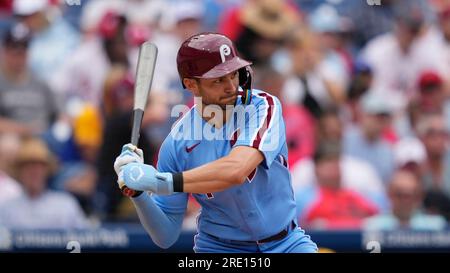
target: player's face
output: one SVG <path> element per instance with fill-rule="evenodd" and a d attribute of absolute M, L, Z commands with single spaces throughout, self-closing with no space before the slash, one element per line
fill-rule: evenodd
<path fill-rule="evenodd" d="M 212 104 L 220 106 L 222 109 L 226 109 L 226 105 L 234 105 L 238 94 L 239 76 L 238 71 L 236 71 L 223 76 L 223 77 L 207 79 L 201 79 L 195 80 L 195 84 L 189 88 L 193 92 L 196 97 L 201 97 L 204 105 L 210 105 Z"/>

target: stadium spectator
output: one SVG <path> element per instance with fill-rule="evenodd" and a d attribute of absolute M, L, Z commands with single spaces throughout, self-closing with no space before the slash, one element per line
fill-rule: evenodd
<path fill-rule="evenodd" d="M 435 45 L 434 51 L 433 55 L 439 56 L 441 60 L 438 64 L 436 61 L 434 69 L 438 71 L 441 75 L 446 86 L 446 97 L 450 96 L 450 76 L 448 72 L 450 69 L 450 8 L 450 1 L 443 1 L 435 7 L 438 19 L 437 23 L 430 27 L 429 34 L 426 39 L 429 39 L 428 43 Z"/>
<path fill-rule="evenodd" d="M 21 194 L 22 189 L 21 188 L 17 181 L 16 181 L 11 177 L 12 167 L 12 163 L 15 161 L 15 157 L 20 147 L 20 140 L 17 135 L 9 134 L 0 134 L 0 206 L 7 203 Z"/>
<path fill-rule="evenodd" d="M 446 129 L 443 117 L 438 114 L 432 114 L 423 117 L 417 126 L 417 130 L 426 150 L 427 156 L 427 160 L 425 164 L 425 170 L 422 178 L 426 189 L 428 190 L 433 189 L 437 189 L 444 192 L 448 195 L 450 195 L 450 155 L 448 148 L 448 129 Z"/>
<path fill-rule="evenodd" d="M 442 56 L 447 60 L 446 63 L 449 64 L 450 62 L 450 57 L 448 53 L 450 49 L 450 3 L 448 3 L 440 10 L 439 15 L 439 27 L 441 31 L 441 36 L 440 36 L 443 49 L 442 53 L 445 54 L 445 52 L 447 52 L 447 56 Z M 446 82 L 450 81 L 449 77 Z"/>
<path fill-rule="evenodd" d="M 445 126 L 444 118 L 438 114 L 430 114 L 422 117 L 417 124 L 417 132 L 425 147 L 427 157 L 421 179 L 425 190 L 426 209 L 444 215 L 448 218 L 450 205 L 450 153 L 448 147 L 448 130 Z"/>
<path fill-rule="evenodd" d="M 353 65 L 353 57 L 350 52 L 350 48 L 347 37 L 350 35 L 353 27 L 350 20 L 340 15 L 332 5 L 328 4 L 321 5 L 310 14 L 308 19 L 311 30 L 312 31 L 317 34 L 319 42 L 327 62 L 335 68 L 333 72 L 340 76 L 339 83 L 346 87 L 348 84 Z"/>
<path fill-rule="evenodd" d="M 423 199 L 422 185 L 415 175 L 407 171 L 402 170 L 396 172 L 393 176 L 392 180 L 389 185 L 388 193 L 391 204 L 391 212 L 374 216 L 367 219 L 364 224 L 364 228 L 370 230 L 391 230 L 402 229 L 425 230 L 443 230 L 446 226 L 446 221 L 442 216 L 424 214 L 420 209 Z"/>
<path fill-rule="evenodd" d="M 272 58 L 275 52 L 280 49 L 284 41 L 292 30 L 300 23 L 300 14 L 296 7 L 292 5 L 287 0 L 265 0 L 257 1 L 249 0 L 244 2 L 237 10 L 238 30 L 234 41 L 237 49 L 242 55 L 242 57 L 252 62 L 256 74 L 258 74 L 258 70 L 263 67 L 272 65 Z"/>
<path fill-rule="evenodd" d="M 343 188 L 354 191 L 376 204 L 379 210 L 384 211 L 388 206 L 388 201 L 385 192 L 385 188 L 380 177 L 372 166 L 367 162 L 349 155 L 340 154 L 339 160 L 342 185 Z M 338 112 L 334 109 L 330 109 L 323 113 L 321 117 L 318 121 L 318 132 L 316 133 L 320 142 L 329 142 L 342 143 L 342 139 L 343 123 L 338 115 Z M 291 170 L 293 187 L 295 192 L 301 192 L 311 187 L 317 179 L 314 169 L 315 165 L 312 157 L 301 160 L 293 166 Z M 298 197 L 296 201 L 301 202 L 302 197 Z"/>
<path fill-rule="evenodd" d="M 3 38 L 0 55 L 0 125 L 0 132 L 16 133 L 21 135 L 40 134 L 48 130 L 58 115 L 58 106 L 53 94 L 46 84 L 36 78 L 35 74 L 27 68 L 28 56 L 28 48 L 30 41 L 30 35 L 29 30 L 24 24 L 18 24 L 11 27 Z"/>
<path fill-rule="evenodd" d="M 102 123 L 100 111 L 96 108 L 90 105 L 84 105 L 72 122 L 72 135 L 65 148 L 68 149 L 69 147 L 73 150 L 74 156 L 69 158 L 60 157 L 60 167 L 58 172 L 52 180 L 51 184 L 51 188 L 57 190 L 70 192 L 76 198 L 87 215 L 91 215 L 93 212 L 96 184 L 98 177 L 96 167 L 96 162 L 102 139 Z"/>
<path fill-rule="evenodd" d="M 80 40 L 79 33 L 61 16 L 61 12 L 57 6 L 53 5 L 47 0 L 14 0 L 13 5 L 13 13 L 18 18 L 19 22 L 23 22 L 33 33 L 33 37 L 30 44 L 29 58 L 29 65 L 32 71 L 42 80 L 50 85 L 51 79 L 65 61 L 73 52 L 78 45 Z"/>
<path fill-rule="evenodd" d="M 155 70 L 154 80 L 152 86 L 152 91 L 168 97 L 168 104 L 173 105 L 182 103 L 187 104 L 193 99 L 190 93 L 184 90 L 179 81 L 179 76 L 177 70 L 173 68 L 179 47 L 184 40 L 195 34 L 199 33 L 202 29 L 201 21 L 204 15 L 204 8 L 199 1 L 189 0 L 190 1 L 173 2 L 167 5 L 167 9 L 162 14 L 161 30 L 155 30 L 151 41 L 158 46 L 157 70 Z"/>
<path fill-rule="evenodd" d="M 68 114 L 71 114 L 72 105 L 82 103 L 88 103 L 98 108 L 101 103 L 103 86 L 106 76 L 112 65 L 117 64 L 130 67 L 130 61 L 129 57 L 131 50 L 127 34 L 128 26 L 128 22 L 126 18 L 122 13 L 110 10 L 105 10 L 98 22 L 94 35 L 89 23 L 84 31 L 84 40 L 68 59 L 64 65 L 57 74 L 52 82 L 52 87 L 59 92 L 64 99 L 64 104 L 67 108 Z"/>
<path fill-rule="evenodd" d="M 422 72 L 417 80 L 417 93 L 407 105 L 406 111 L 398 113 L 397 117 L 394 121 L 394 126 L 400 137 L 417 137 L 417 133 L 415 129 L 419 120 L 425 115 L 436 113 L 442 114 L 445 120 L 446 128 L 450 129 L 450 102 L 446 96 L 447 91 L 443 77 L 433 70 L 426 70 Z"/>
<path fill-rule="evenodd" d="M 1 206 L 0 211 L 0 221 L 5 227 L 14 228 L 25 228 L 36 229 L 40 228 L 57 229 L 83 228 L 89 225 L 83 213 L 76 200 L 68 194 L 63 192 L 55 192 L 47 189 L 47 183 L 50 176 L 56 171 L 57 165 L 55 159 L 42 141 L 36 138 L 28 138 L 21 143 L 14 166 L 14 177 L 19 181 L 23 188 L 23 193 L 16 198 Z"/>
<path fill-rule="evenodd" d="M 449 72 L 440 69 L 445 67 L 441 52 L 438 48 L 439 45 L 434 40 L 429 39 L 430 29 L 424 18 L 424 11 L 417 6 L 409 7 L 406 5 L 394 11 L 395 19 L 395 26 L 394 30 L 374 38 L 366 46 L 361 52 L 362 57 L 373 69 L 373 89 L 380 92 L 382 96 L 389 97 L 396 109 L 404 109 L 409 101 L 414 96 L 417 79 L 423 70 L 438 69 L 438 72 L 445 74 Z"/>
<path fill-rule="evenodd" d="M 287 46 L 292 66 L 291 70 L 283 88 L 282 96 L 284 101 L 295 104 L 302 105 L 317 119 L 325 108 L 333 105 L 342 103 L 344 98 L 344 85 L 342 85 L 339 71 L 335 69 L 336 67 L 330 59 L 327 59 L 327 52 L 323 52 L 317 36 L 308 30 L 304 29 L 299 29 L 288 38 Z"/>
<path fill-rule="evenodd" d="M 406 170 L 417 176 L 416 177 L 420 180 L 422 176 L 424 169 L 424 165 L 426 161 L 427 157 L 425 147 L 421 141 L 417 138 L 413 137 L 407 137 L 399 140 L 393 147 L 394 155 L 395 168 L 398 170 Z"/>
<path fill-rule="evenodd" d="M 400 8 L 407 11 L 415 7 L 421 10 L 424 14 L 427 22 L 432 22 L 435 16 L 428 0 L 382 0 L 380 5 L 369 5 L 367 1 L 353 0 L 345 0 L 347 1 L 342 1 L 337 5 L 337 9 L 345 16 L 349 17 L 352 21 L 355 27 L 354 34 L 352 38 L 353 42 L 357 48 L 363 48 L 369 41 L 378 36 L 393 30 L 395 23 L 395 15 Z M 374 4 L 378 2 L 373 1 Z"/>
<path fill-rule="evenodd" d="M 346 104 L 343 110 L 347 122 L 351 124 L 356 124 L 360 122 L 360 114 L 361 110 L 359 109 L 360 105 L 359 102 L 361 97 L 365 95 L 370 88 L 372 84 L 373 78 L 373 72 L 371 67 L 366 63 L 362 60 L 359 59 L 354 61 L 353 65 L 353 69 L 348 88 L 347 93 Z"/>
<path fill-rule="evenodd" d="M 393 152 L 391 146 L 383 137 L 383 133 L 390 124 L 392 112 L 392 108 L 389 101 L 384 100 L 377 92 L 372 91 L 368 91 L 369 93 L 362 97 L 360 101 L 362 113 L 360 124 L 348 128 L 344 131 L 343 140 L 343 145 L 344 153 L 359 159 L 365 160 L 372 165 L 385 184 L 387 184 L 394 169 Z"/>
<path fill-rule="evenodd" d="M 317 189 L 309 192 L 309 196 L 302 196 L 309 199 L 309 202 L 302 199 L 304 211 L 300 216 L 300 222 L 310 228 L 319 229 L 359 229 L 363 219 L 376 214 L 378 210 L 374 204 L 357 193 L 351 190 L 343 188 L 342 183 L 342 176 L 340 166 L 340 144 L 335 142 L 326 142 L 319 145 L 314 155 L 315 172 L 317 180 Z M 302 198 L 297 195 L 296 197 Z"/>

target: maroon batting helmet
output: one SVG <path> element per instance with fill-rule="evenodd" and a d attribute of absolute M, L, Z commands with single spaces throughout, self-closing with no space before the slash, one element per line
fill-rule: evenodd
<path fill-rule="evenodd" d="M 239 84 L 244 90 L 245 97 L 251 89 L 251 71 L 250 66 L 252 63 L 237 56 L 236 50 L 231 40 L 224 35 L 216 33 L 207 32 L 198 34 L 191 37 L 184 41 L 178 52 L 177 61 L 177 68 L 184 88 L 183 78 L 215 78 L 224 76 L 234 71 L 239 70 Z M 242 101 L 248 101 L 244 97 Z"/>

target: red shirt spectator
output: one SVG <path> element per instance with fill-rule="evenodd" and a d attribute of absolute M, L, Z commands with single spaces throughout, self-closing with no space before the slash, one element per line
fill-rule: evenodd
<path fill-rule="evenodd" d="M 319 143 L 314 154 L 314 160 L 318 191 L 316 198 L 306 208 L 306 212 L 300 221 L 302 225 L 310 228 L 327 229 L 359 229 L 362 224 L 362 220 L 370 216 L 377 214 L 378 210 L 376 206 L 366 199 L 357 193 L 342 187 L 342 180 L 340 164 L 341 148 L 339 142 L 333 141 Z"/>
<path fill-rule="evenodd" d="M 359 229 L 364 218 L 377 214 L 378 210 L 372 203 L 365 199 L 357 193 L 346 189 L 341 189 L 335 190 L 321 187 L 319 191 L 319 197 L 311 206 L 308 210 L 305 217 L 305 223 L 309 226 L 330 229 Z"/>

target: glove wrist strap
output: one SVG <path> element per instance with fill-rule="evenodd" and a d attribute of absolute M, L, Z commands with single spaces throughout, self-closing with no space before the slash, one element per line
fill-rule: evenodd
<path fill-rule="evenodd" d="M 173 174 L 173 191 L 176 192 L 183 192 L 184 181 L 183 180 L 183 176 L 182 172 L 177 173 Z"/>

